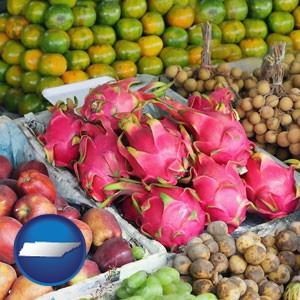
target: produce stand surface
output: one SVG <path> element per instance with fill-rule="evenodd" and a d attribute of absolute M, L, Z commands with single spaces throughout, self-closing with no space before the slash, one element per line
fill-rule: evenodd
<path fill-rule="evenodd" d="M 149 256 L 135 262 L 122 267 L 117 271 L 118 275 L 116 277 L 113 272 L 108 272 L 83 281 L 75 285 L 61 289 L 38 298 L 40 300 L 50 300 L 71 299 L 76 300 L 81 298 L 94 299 L 115 299 L 114 292 L 119 285 L 122 279 L 129 277 L 134 272 L 142 269 L 151 272 L 160 267 L 169 263 L 172 257 L 172 253 L 167 253 L 164 247 L 159 243 L 149 239 L 139 233 L 137 229 L 124 220 L 113 208 L 107 208 L 115 214 L 120 224 L 127 239 L 134 238 L 149 251 Z M 18 139 L 19 144 L 25 142 L 21 152 L 25 152 L 27 161 L 33 156 L 41 161 L 46 162 L 43 148 L 34 135 L 35 130 L 42 132 L 46 128 L 51 116 L 50 112 L 45 111 L 37 114 L 30 113 L 22 118 L 13 120 L 13 124 L 18 128 L 11 132 L 11 138 Z M 73 204 L 82 204 L 92 207 L 96 206 L 95 202 L 87 198 L 84 192 L 79 186 L 76 178 L 69 171 L 62 168 L 56 168 L 47 164 L 49 171 L 50 177 L 58 188 L 58 192 Z M 262 218 L 253 214 L 247 214 L 246 219 L 232 235 L 237 236 L 246 230 L 250 230 L 255 232 L 262 236 L 272 233 L 278 228 L 300 219 L 300 208 L 297 211 L 285 217 L 280 218 L 267 222 Z M 75 95 L 82 102 L 82 96 L 86 94 L 89 89 L 97 85 L 97 81 L 90 81 L 88 80 L 77 85 L 80 91 L 72 88 L 70 94 L 66 95 L 59 94 L 56 88 L 45 90 L 48 100 L 54 104 L 56 100 L 64 100 L 68 97 L 72 99 Z M 167 89 L 166 95 L 181 103 L 186 103 L 186 99 L 175 92 L 171 89 Z M 142 84 L 145 84 L 151 81 L 158 80 L 158 77 L 148 76 L 141 76 Z M 150 107 L 145 108 L 155 116 L 160 113 L 156 108 Z M 1 134 L 3 130 L 2 118 L 10 119 L 4 116 L 0 118 L 0 140 L 2 142 Z M 296 183 L 300 185 L 300 174 L 295 172 Z M 20 130 L 22 138 L 20 139 L 15 136 L 15 130 Z M 266 153 L 279 163 L 286 166 L 283 162 L 266 152 Z M 102 77 L 101 83 L 110 81 L 110 77 L 103 81 Z M 0 141 L 0 152 L 4 151 Z M 265 152 L 263 149 L 258 148 L 258 151 Z"/>

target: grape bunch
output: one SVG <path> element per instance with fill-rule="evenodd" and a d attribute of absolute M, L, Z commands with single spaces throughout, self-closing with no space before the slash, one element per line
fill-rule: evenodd
<path fill-rule="evenodd" d="M 197 296 L 192 294 L 192 287 L 190 283 L 181 280 L 179 272 L 174 267 L 165 266 L 155 271 L 154 273 L 150 274 L 143 270 L 138 271 L 122 281 L 121 286 L 116 291 L 116 295 L 118 299 L 135 300 L 175 300 L 173 299 L 180 300 L 217 300 L 216 296 L 212 293 L 208 293 Z"/>

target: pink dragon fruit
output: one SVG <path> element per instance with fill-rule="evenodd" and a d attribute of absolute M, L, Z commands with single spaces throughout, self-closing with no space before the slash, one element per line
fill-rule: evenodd
<path fill-rule="evenodd" d="M 127 173 L 140 179 L 146 184 L 157 182 L 173 184 L 177 184 L 178 180 L 186 175 L 189 167 L 189 163 L 188 159 L 190 155 L 191 141 L 189 136 L 182 126 L 180 131 L 171 121 L 166 118 L 161 120 L 146 116 L 143 118 L 141 124 L 133 114 L 131 118 L 123 120 L 121 127 L 123 131 L 118 140 L 118 148 L 121 154 L 125 157 L 128 162 Z"/>
<path fill-rule="evenodd" d="M 71 99 L 67 99 L 67 105 L 62 101 L 58 101 L 55 106 L 49 109 L 52 114 L 50 121 L 45 132 L 45 133 L 38 135 L 38 140 L 44 147 L 47 159 L 50 164 L 54 163 L 56 167 L 67 167 L 71 169 L 73 164 L 79 157 L 79 151 L 80 131 L 84 121 L 81 117 L 75 114 L 74 110 L 77 104 L 76 99 L 74 103 Z"/>
<path fill-rule="evenodd" d="M 197 236 L 203 232 L 205 223 L 205 214 L 199 204 L 199 199 L 196 193 L 193 189 L 176 186 L 165 186 L 153 185 L 148 193 L 150 194 L 143 195 L 144 201 L 140 207 L 142 216 L 140 231 L 144 234 L 153 238 L 161 243 L 168 249 L 174 251 L 180 246 L 186 244 L 193 237 Z M 142 196 L 142 194 L 139 194 L 135 197 Z"/>
<path fill-rule="evenodd" d="M 110 125 L 110 121 L 104 117 L 102 120 L 102 125 L 87 123 L 82 126 L 82 137 L 79 145 L 80 153 L 80 157 L 78 161 L 74 163 L 73 167 L 76 175 L 82 187 L 86 192 L 90 196 L 95 200 L 101 202 L 106 205 L 111 205 L 108 196 L 113 193 L 112 191 L 107 193 L 104 192 L 104 187 L 108 184 L 115 182 L 121 177 L 129 177 L 125 169 L 125 159 L 122 157 L 117 148 L 117 141 L 118 137 Z"/>
<path fill-rule="evenodd" d="M 141 182 L 125 179 L 109 185 L 104 188 L 109 191 L 118 191 L 116 196 L 125 195 L 125 199 L 123 203 L 118 202 L 118 206 L 125 219 L 129 216 L 129 221 L 133 222 L 140 226 L 140 232 L 160 242 L 169 250 L 176 251 L 181 245 L 185 245 L 191 238 L 197 236 L 203 232 L 205 224 L 205 213 L 202 209 L 199 203 L 199 198 L 195 190 L 191 188 L 157 183 L 144 186 Z"/>
<path fill-rule="evenodd" d="M 233 112 L 233 107 L 232 109 L 231 103 L 234 99 L 233 95 L 228 88 L 222 88 L 217 90 L 210 93 L 209 96 L 205 95 L 200 96 L 196 95 L 192 95 L 188 97 L 188 106 L 196 109 L 200 111 L 218 111 L 222 112 L 226 114 L 229 114 Z"/>
<path fill-rule="evenodd" d="M 152 102 L 168 112 L 171 117 L 177 122 L 184 125 L 192 135 L 194 140 L 193 144 L 196 150 L 204 153 L 212 157 L 216 162 L 225 164 L 230 161 L 241 167 L 245 166 L 255 146 L 247 137 L 243 127 L 239 121 L 235 117 L 234 113 L 225 113 L 211 109 L 198 110 L 192 107 L 188 107 L 173 100 L 167 97 L 153 100 Z"/>
<path fill-rule="evenodd" d="M 233 232 L 245 219 L 247 210 L 250 204 L 246 195 L 246 189 L 235 165 L 229 162 L 226 164 L 218 164 L 210 157 L 204 154 L 197 154 L 195 165 L 193 168 L 193 175 L 192 184 L 200 199 L 200 204 L 202 208 L 206 213 L 206 219 L 207 223 L 218 220 L 224 221 L 228 224 L 229 232 Z"/>
<path fill-rule="evenodd" d="M 248 171 L 242 175 L 245 183 L 248 199 L 253 203 L 255 208 L 251 210 L 269 220 L 282 217 L 293 212 L 300 207 L 300 188 L 295 181 L 294 174 L 295 170 L 295 166 L 292 165 L 289 167 L 284 166 L 275 161 L 270 155 L 262 152 L 255 152 L 250 158 L 246 166 Z"/>
<path fill-rule="evenodd" d="M 126 116 L 129 113 L 135 113 L 139 119 L 142 115 L 142 110 L 148 99 L 151 99 L 164 94 L 165 89 L 169 86 L 164 83 L 158 82 L 150 83 L 135 91 L 130 90 L 131 86 L 141 82 L 136 76 L 131 78 L 124 79 L 113 83 L 111 82 L 93 88 L 85 98 L 83 106 L 78 109 L 78 113 L 91 122 L 96 122 L 103 116 L 107 117 L 111 121 L 113 130 L 118 129 L 118 123 L 122 117 Z"/>

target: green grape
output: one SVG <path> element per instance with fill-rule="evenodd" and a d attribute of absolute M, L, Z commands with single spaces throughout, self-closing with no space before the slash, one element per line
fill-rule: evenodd
<path fill-rule="evenodd" d="M 163 291 L 164 295 L 175 294 L 177 294 L 177 283 L 175 283 L 171 282 L 170 284 L 166 285 L 163 286 Z"/>
<path fill-rule="evenodd" d="M 189 298 L 187 297 L 191 295 L 186 295 L 172 294 L 168 294 L 170 295 L 166 295 L 160 296 L 155 298 L 155 300 L 188 300 L 192 299 L 192 300 L 195 298 Z"/>
<path fill-rule="evenodd" d="M 210 293 L 203 293 L 205 294 L 200 294 L 195 297 L 195 300 L 218 300 L 218 299 L 214 294 Z"/>
<path fill-rule="evenodd" d="M 141 287 L 146 281 L 148 277 L 147 271 L 141 270 L 133 274 L 129 277 L 127 283 L 128 287 L 132 288 L 133 289 L 137 289 Z"/>
<path fill-rule="evenodd" d="M 138 296 L 134 295 L 135 296 L 130 296 L 130 297 L 123 299 L 126 300 L 144 300 L 146 299 L 142 296 Z"/>
<path fill-rule="evenodd" d="M 146 284 L 151 284 L 149 285 L 153 284 L 156 284 L 161 285 L 160 281 L 157 277 L 152 274 L 150 275 L 149 275 L 146 281 Z"/>
<path fill-rule="evenodd" d="M 135 294 L 143 297 L 148 300 L 156 299 L 156 297 L 163 294 L 163 289 L 161 284 L 157 282 L 155 283 L 154 281 L 146 284 L 143 288 L 138 290 Z"/>
<path fill-rule="evenodd" d="M 132 295 L 127 293 L 126 288 L 125 286 L 120 286 L 116 291 L 115 293 L 118 298 L 120 299 L 124 299 L 130 296 Z"/>
<path fill-rule="evenodd" d="M 135 259 L 138 260 L 142 259 L 144 257 L 145 253 L 145 251 L 143 247 L 137 246 L 133 246 L 132 248 L 132 252 Z"/>
<path fill-rule="evenodd" d="M 169 267 L 162 267 L 154 272 L 153 275 L 157 276 L 163 286 L 166 285 L 170 284 L 172 282 L 176 282 L 180 281 L 180 274 L 175 268 Z"/>
<path fill-rule="evenodd" d="M 176 283 L 177 289 L 177 293 L 180 294 L 191 294 L 192 290 L 192 285 L 187 282 L 180 281 Z"/>

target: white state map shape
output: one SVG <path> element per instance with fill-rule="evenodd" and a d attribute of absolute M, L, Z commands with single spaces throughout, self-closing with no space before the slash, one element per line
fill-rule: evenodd
<path fill-rule="evenodd" d="M 62 257 L 67 253 L 77 248 L 81 245 L 81 242 L 25 242 L 22 248 L 19 253 L 19 256 L 34 257 Z"/>

